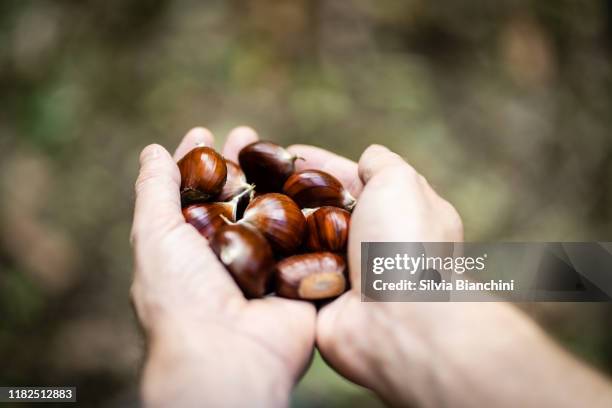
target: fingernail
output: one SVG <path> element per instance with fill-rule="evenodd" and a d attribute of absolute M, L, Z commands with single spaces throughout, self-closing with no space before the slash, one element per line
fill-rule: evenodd
<path fill-rule="evenodd" d="M 193 142 L 196 147 L 205 146 L 210 138 L 210 132 L 206 128 L 202 127 L 195 127 L 188 132 L 188 136 Z"/>
<path fill-rule="evenodd" d="M 160 156 L 162 147 L 160 145 L 156 144 L 152 144 L 144 148 L 141 154 L 140 159 L 141 163 L 143 163 L 147 161 L 156 159 Z"/>
<path fill-rule="evenodd" d="M 256 136 L 256 134 L 255 130 L 248 126 L 237 126 L 239 127 L 234 128 L 231 133 L 242 136 L 247 136 L 251 137 L 252 136 Z"/>
<path fill-rule="evenodd" d="M 389 151 L 389 149 L 382 145 L 378 144 L 373 144 L 369 146 L 367 150 L 371 152 L 380 153 Z"/>

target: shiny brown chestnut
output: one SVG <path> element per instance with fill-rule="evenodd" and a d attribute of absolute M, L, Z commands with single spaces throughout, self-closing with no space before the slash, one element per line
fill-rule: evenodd
<path fill-rule="evenodd" d="M 186 154 L 178 163 L 181 176 L 181 197 L 184 204 L 189 203 L 205 201 L 220 193 L 226 181 L 227 175 L 227 167 L 222 156 L 213 149 L 205 146 L 198 146 Z"/>
<path fill-rule="evenodd" d="M 248 183 L 245 175 L 239 165 L 229 160 L 225 159 L 225 163 L 227 168 L 227 179 L 221 191 L 216 200 L 221 201 L 229 201 L 244 191 L 250 188 L 250 184 Z"/>
<path fill-rule="evenodd" d="M 308 250 L 313 251 L 321 251 L 342 252 L 346 251 L 348 239 L 351 213 L 343 209 L 330 206 L 325 206 L 312 210 L 304 210 L 306 221 L 305 245 Z"/>
<path fill-rule="evenodd" d="M 305 228 L 305 219 L 303 214 L 295 202 L 285 195 L 277 193 L 268 193 L 257 197 L 248 205 L 242 219 L 238 223 L 247 223 L 257 228 L 268 240 L 274 250 L 282 254 L 288 255 L 294 253 L 301 244 L 303 239 Z"/>
<path fill-rule="evenodd" d="M 224 203 L 210 203 L 194 204 L 184 208 L 182 210 L 185 220 L 196 228 L 201 235 L 208 239 L 212 238 L 212 237 L 217 230 L 226 224 L 223 218 L 219 217 L 222 215 L 230 220 L 235 221 L 232 206 L 228 203 Z"/>
<path fill-rule="evenodd" d="M 258 141 L 245 146 L 239 153 L 239 162 L 242 169 L 246 175 L 248 182 L 255 183 L 257 192 L 281 192 L 284 183 L 290 175 L 294 173 L 295 169 L 295 162 L 299 157 L 294 155 L 279 145 L 265 141 Z"/>
<path fill-rule="evenodd" d="M 270 279 L 274 271 L 274 261 L 272 249 L 262 234 L 250 225 L 231 224 L 222 226 L 213 236 L 210 242 L 211 248 L 232 276 L 245 295 L 250 298 L 262 297 L 265 293 Z"/>
<path fill-rule="evenodd" d="M 293 199 L 301 208 L 312 208 L 324 206 L 332 206 L 342 208 L 348 211 L 352 210 L 356 204 L 356 200 L 342 185 L 336 178 L 325 172 L 318 170 L 303 170 L 292 175 L 288 178 L 283 187 L 283 192 Z"/>
<path fill-rule="evenodd" d="M 218 202 L 194 204 L 183 208 L 183 215 L 187 222 L 194 226 L 205 238 L 210 239 L 218 229 L 226 224 L 225 218 L 232 222 L 237 220 L 239 208 L 244 196 L 248 201 L 248 197 L 253 188 L 250 185 L 249 188 L 233 198 L 230 202 Z"/>
<path fill-rule="evenodd" d="M 318 252 L 307 254 L 291 256 L 277 263 L 276 270 L 276 293 L 281 296 L 294 299 L 315 300 L 338 296 L 346 290 L 346 280 L 344 272 L 347 265 L 341 256 L 328 252 Z"/>

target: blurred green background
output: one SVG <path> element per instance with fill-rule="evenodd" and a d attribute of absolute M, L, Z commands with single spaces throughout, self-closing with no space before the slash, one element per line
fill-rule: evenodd
<path fill-rule="evenodd" d="M 138 153 L 147 144 L 157 141 L 172 150 L 189 127 L 204 125 L 215 133 L 220 146 L 230 128 L 247 123 L 263 137 L 284 144 L 309 142 L 356 159 L 369 143 L 384 143 L 410 161 L 463 215 L 467 240 L 609 240 L 612 223 L 612 1 L 522 0 L 427 2 L 423 0 L 301 0 L 189 1 L 145 0 L 0 0 L 0 228 L 0 385 L 77 385 L 81 404 L 99 406 L 129 405 L 136 401 L 138 376 L 143 347 L 128 300 L 132 263 L 128 240 Z M 558 340 L 601 370 L 612 373 L 612 307 L 594 304 L 544 304 L 523 306 Z M 369 393 L 338 378 L 318 357 L 295 393 L 294 405 L 380 406 Z"/>

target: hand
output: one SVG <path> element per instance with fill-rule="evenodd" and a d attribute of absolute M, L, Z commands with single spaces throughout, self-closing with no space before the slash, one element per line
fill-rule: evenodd
<path fill-rule="evenodd" d="M 139 318 L 148 338 L 149 350 L 142 386 L 143 397 L 147 405 L 166 406 L 184 406 L 201 405 L 204 400 L 208 406 L 287 406 L 291 389 L 309 362 L 313 351 L 316 313 L 313 304 L 274 297 L 247 301 L 208 245 L 207 241 L 182 217 L 179 193 L 180 175 L 175 162 L 200 142 L 212 147 L 213 137 L 206 129 L 195 128 L 186 135 L 172 159 L 166 150 L 158 145 L 147 146 L 141 154 L 141 169 L 136 185 L 136 204 L 132 237 L 136 263 L 132 291 L 132 298 Z M 245 127 L 232 130 L 223 151 L 224 157 L 236 161 L 240 148 L 258 139 L 254 131 Z"/>
<path fill-rule="evenodd" d="M 500 303 L 362 303 L 360 293 L 360 246 L 362 241 L 449 242 L 463 241 L 463 232 L 461 220 L 454 208 L 431 188 L 425 179 L 400 157 L 381 146 L 372 146 L 364 152 L 358 164 L 318 148 L 297 145 L 289 148 L 293 153 L 307 159 L 298 166 L 321 169 L 335 175 L 358 200 L 351 221 L 348 256 L 352 289 L 320 310 L 317 323 L 317 346 L 324 358 L 340 373 L 355 382 L 372 389 L 390 405 L 404 406 L 589 406 L 609 404 L 612 397 L 607 383 L 568 355 L 544 336 L 542 332 L 514 307 Z"/>

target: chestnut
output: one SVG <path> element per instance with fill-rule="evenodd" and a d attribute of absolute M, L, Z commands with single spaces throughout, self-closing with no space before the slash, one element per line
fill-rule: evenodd
<path fill-rule="evenodd" d="M 202 146 L 198 146 L 186 154 L 178 163 L 181 176 L 181 197 L 184 204 L 205 201 L 220 193 L 226 181 L 227 175 L 227 169 L 224 158 L 210 147 Z"/>
<path fill-rule="evenodd" d="M 243 223 L 247 223 L 256 227 L 268 240 L 275 251 L 287 255 L 295 252 L 302 242 L 306 224 L 304 216 L 302 212 L 294 201 L 285 195 L 277 193 L 268 193 L 257 197 L 249 204 L 245 210 L 243 218 L 238 222 Z"/>
<path fill-rule="evenodd" d="M 281 296 L 296 299 L 312 300 L 323 299 L 338 296 L 346 290 L 346 279 L 344 273 L 346 266 L 344 259 L 339 255 L 328 252 L 317 252 L 313 253 L 292 256 L 278 262 L 276 268 L 276 293 Z"/>
<path fill-rule="evenodd" d="M 221 215 L 230 220 L 235 221 L 232 206 L 227 203 L 204 203 L 200 204 L 194 204 L 186 207 L 182 210 L 185 220 L 196 228 L 201 235 L 208 239 L 210 239 L 218 229 L 226 224 Z"/>
<path fill-rule="evenodd" d="M 227 168 L 227 179 L 221 191 L 216 200 L 221 201 L 228 201 L 230 200 L 250 187 L 248 183 L 245 175 L 239 165 L 232 161 L 225 159 L 225 163 Z"/>
<path fill-rule="evenodd" d="M 239 162 L 241 167 L 246 175 L 248 182 L 255 184 L 258 192 L 281 192 L 284 183 L 287 179 L 295 170 L 295 162 L 299 157 L 292 154 L 282 147 L 271 142 L 263 141 L 258 141 L 245 146 L 239 153 Z"/>
<path fill-rule="evenodd" d="M 305 246 L 309 251 L 321 251 L 342 252 L 346 251 L 350 221 L 350 213 L 343 209 L 330 206 L 325 206 L 310 211 L 304 210 L 306 221 Z"/>
<path fill-rule="evenodd" d="M 218 202 L 194 204 L 188 206 L 182 209 L 185 220 L 196 228 L 204 238 L 210 239 L 218 229 L 226 224 L 226 220 L 233 222 L 237 220 L 238 216 L 239 208 L 243 201 L 244 196 L 248 201 L 248 197 L 252 190 L 252 185 L 248 188 L 228 202 Z"/>
<path fill-rule="evenodd" d="M 312 208 L 324 206 L 332 206 L 342 208 L 351 212 L 357 201 L 342 185 L 336 178 L 325 172 L 318 170 L 303 170 L 292 175 L 288 178 L 283 187 L 283 192 L 290 197 L 302 208 Z"/>
<path fill-rule="evenodd" d="M 230 273 L 247 298 L 261 297 L 265 294 L 270 279 L 274 271 L 274 260 L 271 248 L 263 235 L 252 226 L 239 224 L 231 224 L 220 227 L 213 236 L 210 242 L 211 248 Z"/>

